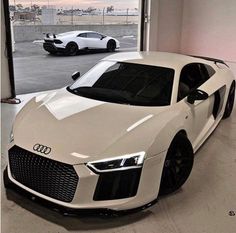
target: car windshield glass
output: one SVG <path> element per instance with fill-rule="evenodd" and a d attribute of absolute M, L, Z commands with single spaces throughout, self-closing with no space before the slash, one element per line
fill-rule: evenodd
<path fill-rule="evenodd" d="M 174 74 L 174 70 L 169 68 L 153 66 L 138 64 L 107 61 L 102 61 L 84 75 L 72 85 L 66 89 L 77 95 L 89 98 L 108 102 L 144 106 L 162 106 L 169 105 L 171 100 L 173 82 Z"/>

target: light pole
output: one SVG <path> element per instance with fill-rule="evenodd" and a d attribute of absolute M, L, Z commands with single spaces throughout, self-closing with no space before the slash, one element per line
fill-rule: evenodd
<path fill-rule="evenodd" d="M 103 9 L 103 22 L 102 20 L 103 24 L 104 26 L 104 18 L 105 10 L 105 6 Z"/>
<path fill-rule="evenodd" d="M 128 23 L 128 18 L 129 8 L 127 8 L 126 23 L 127 25 Z"/>
<path fill-rule="evenodd" d="M 74 24 L 73 20 L 74 22 L 73 13 L 73 7 L 72 5 L 71 13 L 72 15 L 71 16 L 71 20 L 72 26 Z"/>

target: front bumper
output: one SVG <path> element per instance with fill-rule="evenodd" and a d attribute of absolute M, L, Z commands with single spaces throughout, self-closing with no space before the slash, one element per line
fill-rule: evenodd
<path fill-rule="evenodd" d="M 90 215 L 109 216 L 121 216 L 127 214 L 135 213 L 135 212 L 143 210 L 150 207 L 155 204 L 158 200 L 157 198 L 150 202 L 142 206 L 135 208 L 127 210 L 115 210 L 103 208 L 87 209 L 78 209 L 65 207 L 55 203 L 34 195 L 33 194 L 18 186 L 9 179 L 7 167 L 4 171 L 4 184 L 7 189 L 10 189 L 41 205 L 47 208 L 60 213 L 61 214 L 65 216 L 71 216 L 80 215 L 84 216 L 87 215 L 92 216 Z"/>
<path fill-rule="evenodd" d="M 98 209 L 118 211 L 125 211 L 129 209 L 133 209 L 145 206 L 154 201 L 152 200 L 156 200 L 158 194 L 161 175 L 165 153 L 165 151 L 157 156 L 150 158 L 145 160 L 142 170 L 137 191 L 136 195 L 126 198 L 115 199 L 107 200 L 94 200 L 94 196 L 99 179 L 100 175 L 93 172 L 84 164 L 73 165 L 73 167 L 79 177 L 79 181 L 72 200 L 69 202 L 62 201 L 43 194 L 32 189 L 24 185 L 18 181 L 12 176 L 10 167 L 8 166 L 7 172 L 7 176 L 12 183 L 16 186 L 28 192 L 32 195 L 56 205 L 63 207 L 63 208 L 76 210 L 81 209 L 90 209 L 88 210 Z"/>

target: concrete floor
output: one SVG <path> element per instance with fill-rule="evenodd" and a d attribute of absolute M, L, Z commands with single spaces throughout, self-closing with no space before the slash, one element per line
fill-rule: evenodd
<path fill-rule="evenodd" d="M 103 218 L 96 216 L 65 217 L 61 215 L 27 199 L 12 191 L 7 191 L 1 183 L 2 209 L 2 233 L 54 233 L 77 232 L 107 232 L 120 233 L 124 232 L 137 233 L 236 233 L 236 216 L 230 216 L 229 212 L 233 210 L 236 214 L 236 184 L 235 180 L 236 172 L 236 109 L 231 116 L 228 120 L 223 120 L 211 136 L 196 154 L 195 159 L 195 163 L 190 177 L 181 190 L 174 194 L 160 199 L 157 204 L 146 210 L 134 214 L 121 217 L 111 218 Z M 4 169 L 6 165 L 7 144 L 12 123 L 15 116 L 19 109 L 35 94 L 19 96 L 23 102 L 21 105 L 12 105 L 2 104 L 2 122 L 1 126 L 2 140 L 2 149 L 1 153 L 2 161 L 1 168 Z"/>
<path fill-rule="evenodd" d="M 48 54 L 43 48 L 41 43 L 25 42 L 15 43 L 14 62 L 14 70 L 15 76 L 16 94 L 23 94 L 36 92 L 55 89 L 63 87 L 72 83 L 71 74 L 78 70 L 82 74 L 83 74 L 97 63 L 101 59 L 107 56 L 112 54 L 105 51 L 93 51 L 85 53 L 81 53 L 75 56 L 53 55 Z M 133 51 L 137 50 L 137 37 L 122 37 L 116 39 L 119 39 L 121 48 L 115 52 Z"/>

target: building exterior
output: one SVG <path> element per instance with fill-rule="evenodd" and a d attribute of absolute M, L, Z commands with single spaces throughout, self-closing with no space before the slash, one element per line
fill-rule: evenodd
<path fill-rule="evenodd" d="M 31 21 L 35 21 L 36 17 L 36 13 L 34 12 L 14 12 L 14 20 L 20 20 L 24 21 L 26 20 Z"/>
<path fill-rule="evenodd" d="M 57 24 L 57 9 L 53 6 L 43 6 L 42 9 L 42 24 L 45 25 L 53 25 Z"/>

